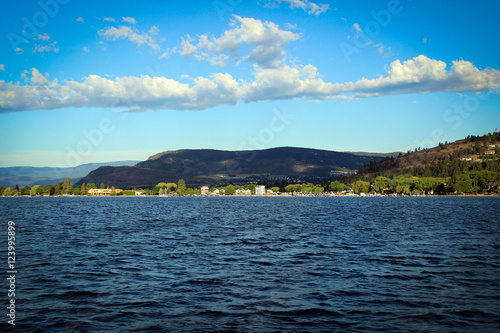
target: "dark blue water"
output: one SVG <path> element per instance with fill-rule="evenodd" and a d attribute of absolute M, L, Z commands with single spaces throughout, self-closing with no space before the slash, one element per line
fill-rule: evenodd
<path fill-rule="evenodd" d="M 2 198 L 0 202 L 2 222 L 2 249 L 6 248 L 6 221 L 14 220 L 17 228 L 16 332 L 366 332 L 370 331 L 391 332 L 496 332 L 500 331 L 500 198 Z M 5 281 L 0 305 L 5 309 L 8 304 Z M 6 327 L 7 317 L 3 314 L 2 327 Z"/>

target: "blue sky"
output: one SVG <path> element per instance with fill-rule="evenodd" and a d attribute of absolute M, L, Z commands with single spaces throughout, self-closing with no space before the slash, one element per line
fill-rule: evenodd
<path fill-rule="evenodd" d="M 85 163 L 135 159 L 143 160 L 157 152 L 187 148 L 240 149 L 259 149 L 283 146 L 297 146 L 342 151 L 390 152 L 430 146 L 492 131 L 500 125 L 498 88 L 500 80 L 500 23 L 497 17 L 500 7 L 498 1 L 372 1 L 368 2 L 288 0 L 144 1 L 84 1 L 68 0 L 28 1 L 3 1 L 0 31 L 0 119 L 3 131 L 0 141 L 0 166 L 73 166 Z"/>

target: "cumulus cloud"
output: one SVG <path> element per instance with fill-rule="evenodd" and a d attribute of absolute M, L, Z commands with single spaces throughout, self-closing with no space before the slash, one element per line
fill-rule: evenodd
<path fill-rule="evenodd" d="M 83 24 L 84 20 L 82 17 L 79 17 L 75 20 L 78 22 L 82 22 Z"/>
<path fill-rule="evenodd" d="M 132 24 L 136 24 L 136 19 L 132 17 L 122 17 L 122 21 L 128 23 Z"/>
<path fill-rule="evenodd" d="M 183 83 L 167 77 L 153 77 L 146 75 L 135 77 L 104 78 L 97 75 L 89 75 L 80 82 L 70 80 L 59 83 L 57 79 L 49 80 L 48 74 L 42 75 L 35 67 L 24 73 L 25 83 L 0 81 L 0 113 L 73 107 L 94 107 L 125 108 L 132 111 L 139 111 L 169 109 L 180 110 L 201 110 L 223 105 L 233 105 L 241 101 L 248 103 L 275 100 L 289 100 L 299 98 L 310 100 L 364 98 L 400 94 L 430 93 L 439 92 L 477 92 L 499 88 L 500 71 L 493 69 L 480 70 L 468 61 L 454 61 L 449 70 L 444 62 L 421 55 L 403 62 L 397 60 L 391 63 L 385 75 L 374 79 L 363 78 L 356 82 L 333 83 L 324 81 L 317 69 L 313 65 L 299 66 L 283 65 L 277 68 L 264 68 L 254 64 L 254 78 L 250 81 L 239 80 L 227 73 L 215 73 L 207 77 L 192 78 L 192 84 Z"/>
<path fill-rule="evenodd" d="M 59 48 L 56 46 L 57 42 L 54 42 L 48 45 L 41 45 L 35 44 L 33 51 L 33 54 L 40 53 L 44 53 L 44 52 L 48 53 L 50 52 L 59 53 Z"/>
<path fill-rule="evenodd" d="M 289 43 L 298 39 L 301 35 L 286 30 L 280 29 L 279 26 L 272 22 L 265 22 L 252 18 L 244 18 L 234 14 L 231 23 L 231 29 L 225 31 L 224 34 L 216 38 L 203 35 L 199 36 L 198 40 L 193 39 L 189 35 L 181 39 L 181 44 L 172 50 L 186 57 L 193 57 L 197 60 L 206 60 L 219 67 L 223 67 L 231 61 L 237 63 L 244 61 L 254 63 L 262 67 L 277 67 L 281 65 L 286 54 L 285 48 Z"/>
<path fill-rule="evenodd" d="M 98 31 L 98 35 L 109 41 L 114 41 L 122 39 L 126 39 L 133 43 L 141 46 L 145 44 L 149 46 L 153 51 L 159 51 L 159 46 L 156 40 L 156 35 L 160 30 L 156 27 L 152 27 L 147 33 L 145 32 L 139 33 L 138 31 L 127 26 L 119 26 L 118 28 L 114 27 L 109 27 L 102 29 Z"/>
<path fill-rule="evenodd" d="M 500 71 L 493 69 L 480 70 L 471 63 L 467 61 L 461 60 L 453 61 L 450 71 L 446 69 L 447 65 L 445 62 L 431 59 L 423 55 L 410 59 L 401 63 L 399 59 L 391 63 L 386 76 L 371 80 L 363 78 L 355 84 L 354 90 L 358 97 L 369 97 L 385 95 L 417 93 L 450 92 L 476 92 L 499 88 Z"/>
<path fill-rule="evenodd" d="M 280 3 L 284 3 L 289 4 L 291 9 L 296 9 L 298 8 L 309 14 L 318 16 L 326 12 L 329 8 L 329 4 L 317 4 L 307 0 L 269 0 L 265 7 L 277 7 Z"/>
<path fill-rule="evenodd" d="M 110 17 L 105 17 L 103 20 L 107 22 L 115 22 L 116 20 L 114 18 Z"/>
<path fill-rule="evenodd" d="M 0 70 L 4 71 L 5 69 L 5 65 L 4 64 L 0 64 Z"/>

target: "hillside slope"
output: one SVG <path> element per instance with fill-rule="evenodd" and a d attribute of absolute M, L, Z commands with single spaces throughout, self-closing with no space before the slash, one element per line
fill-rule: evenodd
<path fill-rule="evenodd" d="M 129 161 L 123 161 L 96 163 L 90 163 L 84 164 L 74 167 L 56 168 L 58 167 L 31 167 L 27 166 L 11 167 L 0 167 L 0 185 L 8 187 L 13 187 L 17 185 L 21 187 L 28 186 L 53 184 L 54 185 L 68 178 L 72 179 L 72 182 L 76 182 L 81 178 L 85 176 L 92 171 L 97 169 L 102 166 L 128 166 L 137 164 L 139 161 L 127 160 Z"/>
<path fill-rule="evenodd" d="M 441 144 L 433 148 L 409 152 L 396 158 L 385 159 L 379 162 L 373 162 L 361 168 L 358 173 L 358 177 L 375 177 L 381 175 L 390 177 L 395 175 L 406 174 L 412 174 L 418 176 L 446 177 L 467 170 L 485 170 L 496 171 L 496 166 L 499 159 L 498 154 L 500 147 L 500 133 L 495 133 L 482 136 L 470 136 L 464 139 L 449 143 Z"/>
<path fill-rule="evenodd" d="M 179 179 L 184 179 L 188 185 L 194 185 L 219 184 L 229 182 L 244 182 L 275 179 L 289 179 L 294 180 L 331 178 L 335 175 L 340 173 L 358 169 L 367 163 L 382 160 L 380 156 L 361 156 L 348 153 L 314 149 L 286 147 L 262 150 L 240 151 L 228 151 L 204 149 L 200 150 L 187 150 L 169 151 L 157 154 L 133 167 L 100 168 L 92 172 L 78 183 L 96 183 L 123 188 L 140 187 L 151 187 L 160 182 L 171 181 L 175 182 Z"/>

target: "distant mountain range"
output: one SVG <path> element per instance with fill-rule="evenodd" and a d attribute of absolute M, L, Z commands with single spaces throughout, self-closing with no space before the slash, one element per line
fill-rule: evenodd
<path fill-rule="evenodd" d="M 196 186 L 214 184 L 254 182 L 266 180 L 288 179 L 294 181 L 335 178 L 349 173 L 360 168 L 367 163 L 379 161 L 388 156 L 393 156 L 394 153 L 384 154 L 375 154 L 349 153 L 305 148 L 283 147 L 261 150 L 233 151 L 213 150 L 209 149 L 168 151 L 157 154 L 133 166 L 123 166 L 117 167 L 103 166 L 91 172 L 85 177 L 80 180 L 77 184 L 87 183 L 104 184 L 108 186 L 114 186 L 118 188 L 151 187 L 160 182 L 176 182 L 180 179 L 184 179 L 189 186 Z"/>
<path fill-rule="evenodd" d="M 0 185 L 7 187 L 13 187 L 17 185 L 21 187 L 27 185 L 31 187 L 35 185 L 45 185 L 50 184 L 54 185 L 65 180 L 66 178 L 70 178 L 74 184 L 81 178 L 84 177 L 92 171 L 102 166 L 129 166 L 137 164 L 139 161 L 130 160 L 124 161 L 98 163 L 90 163 L 81 165 L 74 167 L 61 168 L 53 167 L 29 167 L 25 166 L 17 167 L 0 167 Z"/>

